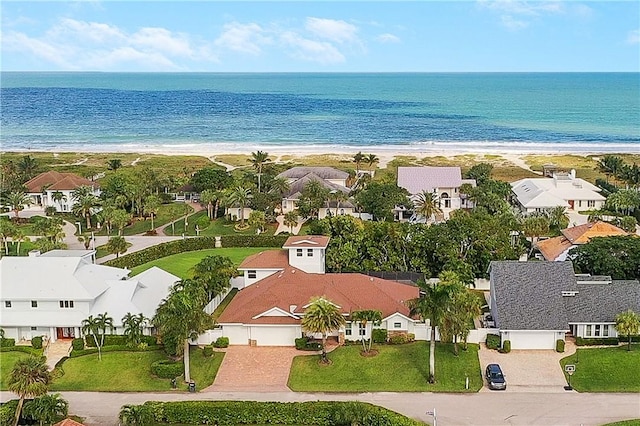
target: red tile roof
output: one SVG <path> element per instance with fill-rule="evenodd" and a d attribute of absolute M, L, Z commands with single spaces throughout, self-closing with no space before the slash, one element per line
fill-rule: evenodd
<path fill-rule="evenodd" d="M 282 248 L 327 248 L 329 241 L 329 236 L 307 235 L 303 235 L 301 236 L 292 236 L 288 238 Z"/>
<path fill-rule="evenodd" d="M 557 237 L 551 238 L 537 242 L 535 245 L 542 254 L 547 261 L 553 261 L 564 252 L 574 245 L 571 242 L 563 236 L 559 236 Z"/>
<path fill-rule="evenodd" d="M 237 269 L 283 269 L 288 266 L 288 250 L 268 250 L 246 257 Z"/>
<path fill-rule="evenodd" d="M 40 193 L 46 187 L 52 190 L 73 190 L 81 186 L 97 186 L 97 183 L 71 173 L 61 173 L 54 170 L 42 173 L 28 181 L 25 184 L 28 193 Z"/>
<path fill-rule="evenodd" d="M 84 426 L 84 424 L 77 422 L 69 418 L 68 418 L 54 424 L 53 426 Z"/>
<path fill-rule="evenodd" d="M 295 319 L 282 319 L 287 317 L 261 317 L 255 320 L 253 317 L 276 307 L 290 313 L 290 306 L 295 305 L 294 313 L 301 314 L 312 297 L 322 296 L 341 307 L 342 313 L 349 313 L 357 310 L 370 309 L 380 310 L 385 317 L 397 312 L 409 316 L 409 309 L 406 304 L 408 300 L 418 297 L 419 291 L 417 287 L 355 273 L 333 274 L 309 274 L 288 266 L 284 271 L 277 273 L 241 290 L 233 299 L 218 319 L 219 323 L 265 324 L 272 323 L 298 323 Z"/>
<path fill-rule="evenodd" d="M 596 237 L 621 236 L 627 235 L 627 232 L 609 223 L 601 221 L 599 221 L 592 223 L 587 223 L 582 225 L 576 226 L 562 230 L 562 235 L 574 244 L 585 244 L 592 238 Z"/>

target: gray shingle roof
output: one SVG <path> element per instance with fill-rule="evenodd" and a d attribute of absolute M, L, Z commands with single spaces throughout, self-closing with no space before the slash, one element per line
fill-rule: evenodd
<path fill-rule="evenodd" d="M 326 188 L 330 191 L 337 190 L 335 191 L 340 191 L 346 194 L 349 192 L 349 189 L 340 185 L 335 184 L 324 179 L 320 177 L 313 173 L 310 173 L 290 184 L 289 191 L 285 194 L 285 198 L 294 199 L 299 199 L 300 196 L 305 186 L 310 182 L 315 180 L 319 182 Z"/>
<path fill-rule="evenodd" d="M 607 284 L 578 284 L 577 287 L 578 294 L 573 297 L 564 297 L 565 304 L 569 323 L 599 322 L 613 322 L 617 314 L 630 309 L 640 313 L 640 283 L 636 280 L 614 280 Z"/>
<path fill-rule="evenodd" d="M 310 173 L 312 173 L 319 177 L 323 179 L 347 179 L 350 175 L 346 172 L 329 167 L 312 167 L 300 166 L 298 167 L 294 167 L 283 172 L 278 175 L 278 177 L 286 178 L 291 179 L 299 179 Z"/>
<path fill-rule="evenodd" d="M 434 188 L 458 188 L 462 185 L 461 171 L 460 167 L 398 167 L 398 186 L 406 189 L 411 194 L 417 194 L 423 191 L 427 191 L 431 192 Z"/>
<path fill-rule="evenodd" d="M 495 313 L 496 326 L 504 330 L 568 330 L 568 319 L 563 300 L 562 291 L 575 290 L 577 286 L 572 262 L 537 262 L 495 261 L 490 264 L 491 284 L 494 298 L 496 302 Z"/>

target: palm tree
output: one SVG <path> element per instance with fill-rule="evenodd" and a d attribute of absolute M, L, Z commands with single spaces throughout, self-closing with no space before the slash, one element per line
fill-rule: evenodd
<path fill-rule="evenodd" d="M 261 178 L 263 167 L 266 163 L 272 162 L 267 152 L 258 151 L 251 153 L 251 158 L 247 160 L 252 164 L 253 168 L 257 171 L 258 183 L 258 193 L 262 192 L 261 191 Z"/>
<path fill-rule="evenodd" d="M 149 214 L 151 217 L 151 231 L 155 230 L 154 222 L 154 218 L 158 211 L 162 203 L 161 199 L 156 195 L 150 195 L 145 198 L 144 205 L 144 210 L 145 214 Z"/>
<path fill-rule="evenodd" d="M 232 206 L 238 206 L 240 210 L 239 213 L 241 223 L 240 224 L 241 227 L 244 227 L 244 211 L 245 207 L 249 202 L 252 197 L 250 189 L 239 186 L 230 191 L 227 197 L 227 203 Z"/>
<path fill-rule="evenodd" d="M 98 350 L 99 360 L 101 360 L 101 346 L 99 341 L 98 336 L 100 332 L 101 324 L 99 319 L 94 317 L 91 315 L 85 319 L 81 323 L 81 329 L 82 333 L 86 336 L 90 335 L 93 336 L 94 341 Z"/>
<path fill-rule="evenodd" d="M 4 245 L 5 251 L 5 255 L 9 255 L 8 239 L 13 237 L 16 233 L 18 231 L 14 224 L 7 220 L 0 220 L 0 236 Z"/>
<path fill-rule="evenodd" d="M 19 219 L 19 212 L 23 210 L 24 206 L 28 206 L 32 204 L 30 197 L 23 192 L 13 192 L 5 194 L 4 199 L 4 203 L 9 206 L 14 213 L 15 219 Z"/>
<path fill-rule="evenodd" d="M 297 225 L 299 216 L 298 215 L 298 211 L 294 210 L 293 211 L 287 212 L 284 216 L 283 224 L 289 228 L 291 235 L 293 232 L 293 228 Z"/>
<path fill-rule="evenodd" d="M 186 279 L 181 281 L 174 285 L 167 299 L 163 300 L 156 311 L 153 323 L 157 328 L 164 344 L 165 350 L 171 355 L 179 356 L 184 355 L 185 381 L 190 382 L 189 359 L 189 339 L 195 338 L 212 324 L 212 318 L 203 311 L 205 305 L 209 302 L 207 292 L 203 285 L 199 281 Z"/>
<path fill-rule="evenodd" d="M 104 338 L 108 328 L 111 334 L 112 332 L 113 334 L 114 326 L 113 318 L 108 316 L 106 312 L 98 315 L 97 318 L 98 323 L 101 333 L 101 346 L 105 345 L 104 344 Z"/>
<path fill-rule="evenodd" d="M 118 229 L 118 236 L 121 237 L 123 232 L 124 227 L 128 224 L 131 219 L 131 214 L 124 210 L 120 209 L 116 209 L 111 213 L 110 217 L 110 221 L 112 225 Z"/>
<path fill-rule="evenodd" d="M 143 334 L 143 330 L 145 325 L 147 324 L 148 320 L 142 313 L 135 315 L 128 312 L 122 319 L 121 321 L 124 328 L 124 334 L 127 338 L 129 344 L 134 345 L 139 345 Z"/>
<path fill-rule="evenodd" d="M 264 212 L 255 210 L 250 213 L 248 220 L 248 225 L 252 227 L 256 228 L 256 232 L 260 233 L 263 232 L 266 224 L 266 216 Z"/>
<path fill-rule="evenodd" d="M 379 162 L 379 158 L 374 154 L 368 154 L 365 158 L 365 160 L 367 163 L 370 169 L 370 171 L 373 171 L 373 166 L 374 164 Z"/>
<path fill-rule="evenodd" d="M 237 275 L 237 270 L 233 262 L 227 257 L 214 255 L 206 257 L 193 267 L 194 280 L 198 281 L 204 286 L 207 291 L 209 300 L 210 300 L 223 293 L 229 288 L 231 278 Z"/>
<path fill-rule="evenodd" d="M 429 324 L 431 329 L 429 361 L 429 383 L 435 383 L 435 351 L 436 327 L 440 327 L 447 312 L 449 307 L 450 297 L 450 286 L 433 283 L 427 283 L 423 280 L 419 280 L 418 287 L 420 288 L 419 297 L 408 301 L 411 316 L 420 316 L 424 321 L 429 320 Z"/>
<path fill-rule="evenodd" d="M 36 170 L 38 166 L 37 161 L 29 155 L 26 155 L 21 158 L 17 165 L 18 172 L 20 173 L 23 181 L 29 180 L 34 175 Z"/>
<path fill-rule="evenodd" d="M 370 322 L 374 325 L 380 325 L 382 318 L 382 313 L 377 310 L 360 310 L 352 313 L 351 318 L 352 321 L 357 321 L 362 327 L 366 331 L 366 325 Z M 373 339 L 370 335 L 369 343 L 367 346 L 365 342 L 365 337 L 363 334 L 361 340 L 362 340 L 363 350 L 366 353 L 370 353 Z"/>
<path fill-rule="evenodd" d="M 450 271 L 445 271 L 441 275 L 440 285 L 445 285 L 450 286 L 450 294 L 451 298 L 448 312 L 444 317 L 442 326 L 440 330 L 441 338 L 446 337 L 454 342 L 454 354 L 458 357 L 458 340 L 463 341 L 463 348 L 466 348 L 466 341 L 469 333 L 473 325 L 473 320 L 482 313 L 481 308 L 480 300 L 466 288 L 457 274 Z"/>
<path fill-rule="evenodd" d="M 569 217 L 566 210 L 565 206 L 557 206 L 550 208 L 546 209 L 546 214 L 549 220 L 549 226 L 559 231 L 566 228 L 569 223 Z"/>
<path fill-rule="evenodd" d="M 359 173 L 359 168 L 361 163 L 365 160 L 365 155 L 361 152 L 359 152 L 353 156 L 353 162 L 355 163 L 356 167 L 356 177 Z"/>
<path fill-rule="evenodd" d="M 215 191 L 210 189 L 206 189 L 200 193 L 200 201 L 207 204 L 207 212 L 209 219 L 213 219 L 213 202 L 218 200 L 218 193 Z"/>
<path fill-rule="evenodd" d="M 338 330 L 345 325 L 345 319 L 341 312 L 339 307 L 323 297 L 316 297 L 311 299 L 310 303 L 305 312 L 301 322 L 302 328 L 305 332 L 315 334 L 320 333 L 322 336 L 322 347 L 321 362 L 325 364 L 329 362 L 326 353 L 326 342 L 328 334 Z"/>
<path fill-rule="evenodd" d="M 61 203 L 68 200 L 65 194 L 60 191 L 55 191 L 51 194 L 51 198 L 53 202 L 61 206 Z"/>
<path fill-rule="evenodd" d="M 107 168 L 110 170 L 116 171 L 118 169 L 122 167 L 122 163 L 121 159 L 109 159 L 107 163 Z"/>
<path fill-rule="evenodd" d="M 640 192 L 633 189 L 620 190 L 610 195 L 605 202 L 607 208 L 630 215 L 635 209 L 640 207 Z"/>
<path fill-rule="evenodd" d="M 85 217 L 87 229 L 91 228 L 91 217 L 93 213 L 93 209 L 101 204 L 100 200 L 93 192 L 93 188 L 86 186 L 81 186 L 72 193 L 72 198 L 74 202 L 72 209 L 74 214 Z"/>
<path fill-rule="evenodd" d="M 16 361 L 8 379 L 8 389 L 19 396 L 19 400 L 14 420 L 14 426 L 17 426 L 21 413 L 25 398 L 30 397 L 37 397 L 47 393 L 51 377 L 46 365 L 44 357 L 38 357 L 30 355 Z"/>
<path fill-rule="evenodd" d="M 21 229 L 17 228 L 12 237 L 14 243 L 18 243 L 17 244 L 16 256 L 20 256 L 20 246 L 22 242 L 28 242 L 30 241 L 29 237 L 27 237 Z"/>
<path fill-rule="evenodd" d="M 432 192 L 426 191 L 428 190 L 424 190 L 417 194 L 414 203 L 414 212 L 424 217 L 428 221 L 437 214 L 442 214 L 442 209 L 440 208 L 438 195 Z"/>
<path fill-rule="evenodd" d="M 38 420 L 41 426 L 45 424 L 50 425 L 54 423 L 58 419 L 67 417 L 68 413 L 68 402 L 62 398 L 60 394 L 56 393 L 57 394 L 46 394 L 38 397 L 26 404 L 24 411 L 34 419 Z"/>
<path fill-rule="evenodd" d="M 631 349 L 631 335 L 637 335 L 640 329 L 640 316 L 635 312 L 631 310 L 626 311 L 618 314 L 615 319 L 615 328 L 618 333 L 623 336 L 625 335 L 628 336 L 628 351 L 632 350 Z"/>
<path fill-rule="evenodd" d="M 138 405 L 123 405 L 119 414 L 119 419 L 122 425 L 129 426 L 142 426 L 150 424 L 153 422 L 153 417 L 150 410 L 148 410 L 146 406 Z"/>
<path fill-rule="evenodd" d="M 125 238 L 118 236 L 110 237 L 107 243 L 106 247 L 109 253 L 117 255 L 116 256 L 117 259 L 121 253 L 122 254 L 127 251 L 127 244 Z"/>

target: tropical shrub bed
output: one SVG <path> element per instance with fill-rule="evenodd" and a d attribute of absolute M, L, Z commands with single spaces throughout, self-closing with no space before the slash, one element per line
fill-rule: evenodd
<path fill-rule="evenodd" d="M 415 341 L 415 334 L 411 333 L 398 333 L 391 335 L 388 340 L 388 343 L 394 345 L 406 344 Z"/>
<path fill-rule="evenodd" d="M 6 426 L 13 425 L 15 414 L 18 404 L 18 400 L 12 400 L 5 402 L 7 403 L 0 404 L 0 426 Z"/>
<path fill-rule="evenodd" d="M 142 405 L 124 405 L 119 416 L 122 425 L 145 424 L 155 422 L 161 424 L 192 424 L 221 425 L 264 424 L 339 426 L 357 424 L 388 426 L 416 426 L 425 424 L 387 409 L 367 403 L 357 402 L 325 402 L 321 401 L 284 403 L 278 402 L 230 401 L 199 401 L 161 402 L 149 401 Z"/>

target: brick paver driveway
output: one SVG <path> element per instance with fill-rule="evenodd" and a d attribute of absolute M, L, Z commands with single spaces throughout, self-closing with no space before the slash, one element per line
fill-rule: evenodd
<path fill-rule="evenodd" d="M 489 350 L 483 343 L 479 352 L 479 359 L 483 376 L 485 367 L 492 362 L 500 365 L 507 382 L 507 392 L 566 392 L 563 388 L 566 383 L 559 360 L 575 352 L 575 345 L 571 342 L 567 342 L 564 353 L 558 353 L 552 350 L 513 350 L 506 355 L 495 350 Z M 486 384 L 480 392 L 489 391 Z"/>
<path fill-rule="evenodd" d="M 293 357 L 301 355 L 301 352 L 292 347 L 265 347 L 231 346 L 226 349 L 226 354 L 213 384 L 203 391 L 237 391 L 268 392 L 289 391 L 287 384 Z"/>

